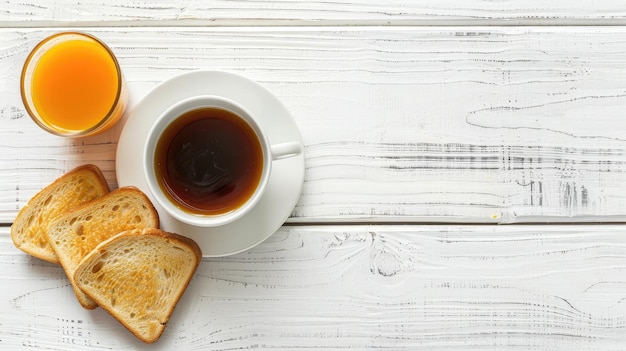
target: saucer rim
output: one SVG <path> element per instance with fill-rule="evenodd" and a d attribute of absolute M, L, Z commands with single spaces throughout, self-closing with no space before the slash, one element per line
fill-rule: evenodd
<path fill-rule="evenodd" d="M 288 133 L 288 140 L 300 142 L 304 147 L 300 131 L 291 114 L 277 97 L 266 88 L 258 83 L 238 74 L 216 70 L 197 70 L 177 75 L 162 82 L 150 91 L 128 114 L 121 132 L 116 151 L 116 175 L 118 186 L 134 186 L 140 189 L 151 199 L 160 217 L 161 229 L 176 232 L 194 239 L 202 249 L 204 257 L 221 257 L 235 254 L 248 250 L 264 241 L 279 229 L 290 216 L 300 197 L 304 180 L 304 153 L 280 161 L 280 165 L 273 165 L 265 192 L 255 207 L 240 219 L 218 227 L 199 227 L 184 223 L 167 214 L 155 201 L 145 179 L 144 172 L 130 166 L 137 163 L 143 166 L 143 147 L 132 148 L 129 140 L 138 141 L 137 131 L 142 144 L 149 131 L 162 113 L 173 105 L 184 99 L 202 95 L 216 95 L 237 101 L 236 97 L 262 96 L 256 101 L 239 102 L 243 107 L 257 114 L 261 109 L 273 111 L 258 123 L 263 127 L 270 122 L 281 127 L 268 126 L 267 139 L 284 139 Z M 182 84 L 189 89 L 175 89 Z M 149 107 L 156 101 L 157 108 Z M 206 86 L 210 87 L 210 92 L 204 91 Z M 203 86 L 197 82 L 210 83 Z M 229 87 L 221 93 L 220 88 Z M 221 235 L 219 241 L 213 236 Z"/>

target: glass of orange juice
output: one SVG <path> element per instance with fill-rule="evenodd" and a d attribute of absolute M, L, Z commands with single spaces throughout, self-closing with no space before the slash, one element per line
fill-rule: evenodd
<path fill-rule="evenodd" d="M 97 134 L 113 126 L 121 117 L 127 104 L 127 94 L 120 67 L 113 53 L 107 45 L 92 35 L 76 32 L 62 32 L 46 38 L 33 49 L 27 58 L 22 71 L 21 80 L 21 94 L 24 105 L 29 114 L 36 123 L 46 131 L 60 136 L 79 137 Z"/>

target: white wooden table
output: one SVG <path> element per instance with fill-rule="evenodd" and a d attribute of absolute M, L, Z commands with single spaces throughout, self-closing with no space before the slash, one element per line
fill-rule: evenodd
<path fill-rule="evenodd" d="M 615 0 L 580 2 L 568 0 L 493 1 L 473 0 L 248 1 L 244 0 L 177 1 L 7 0 L 0 7 L 0 350 L 160 349 L 165 350 L 304 349 L 477 350 L 626 350 L 626 225 L 626 159 L 626 2 Z M 86 311 L 79 306 L 61 268 L 27 256 L 13 246 L 8 230 L 18 210 L 40 189 L 71 168 L 88 162 L 101 166 L 111 187 L 116 188 L 115 151 L 121 127 L 92 138 L 67 140 L 43 133 L 27 116 L 19 96 L 19 74 L 26 55 L 41 38 L 69 28 L 93 33 L 108 43 L 119 58 L 134 105 L 162 80 L 199 68 L 230 71 L 260 82 L 281 99 L 294 115 L 305 141 L 306 173 L 301 199 L 285 226 L 258 247 L 231 257 L 204 259 L 158 343 L 144 346 L 102 310 Z"/>

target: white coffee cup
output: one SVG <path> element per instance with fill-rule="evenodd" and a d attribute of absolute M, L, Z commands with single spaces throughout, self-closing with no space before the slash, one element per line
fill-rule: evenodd
<path fill-rule="evenodd" d="M 184 223 L 200 227 L 213 227 L 228 224 L 242 217 L 256 205 L 266 190 L 274 162 L 301 154 L 303 148 L 299 141 L 275 144 L 271 144 L 255 116 L 235 101 L 220 96 L 204 95 L 185 99 L 172 106 L 160 115 L 149 131 L 143 154 L 144 163 L 143 167 L 148 187 L 156 203 L 171 216 Z M 179 175 L 175 161 L 168 163 L 167 167 L 157 160 L 163 161 L 165 159 L 162 151 L 171 147 L 175 150 L 174 144 L 186 145 L 194 142 L 173 142 L 169 139 L 173 130 L 189 124 L 184 119 L 196 120 L 189 117 L 194 111 L 208 109 L 230 112 L 229 116 L 240 120 L 234 121 L 245 127 L 252 141 L 255 137 L 261 150 L 257 157 L 261 163 L 260 168 L 255 161 L 251 163 L 252 168 L 257 167 L 259 175 L 257 185 L 251 185 L 249 194 L 238 199 L 239 205 L 224 211 L 218 208 L 216 215 L 214 210 L 205 208 L 191 210 L 187 203 L 188 199 L 184 199 L 187 190 L 181 187 L 177 193 L 168 181 L 177 185 L 176 181 L 172 181 L 174 172 Z M 195 125 L 187 127 L 188 131 L 202 137 L 195 139 L 205 148 L 184 160 L 185 165 L 190 164 L 189 168 L 198 168 L 203 170 L 199 172 L 185 170 L 184 175 L 208 172 L 200 181 L 196 182 L 194 177 L 192 186 L 198 193 L 205 194 L 207 199 L 220 196 L 224 192 L 231 195 L 231 189 L 237 189 L 238 185 L 228 183 L 229 176 L 223 176 L 223 172 L 228 172 L 232 169 L 248 169 L 248 165 L 243 165 L 238 156 L 220 159 L 205 155 L 222 154 L 225 147 L 210 150 L 214 143 L 222 146 L 228 142 L 219 138 L 226 138 L 226 133 L 213 135 L 214 130 L 206 130 L 207 140 L 203 140 L 204 134 Z M 200 123 L 212 123 L 212 117 L 208 116 Z M 171 172 L 166 174 L 164 169 L 171 169 Z M 182 177 L 186 183 L 191 179 Z M 228 167 L 217 163 L 228 163 Z M 202 197 L 197 195 L 194 200 Z M 171 151 L 168 155 L 173 153 L 179 151 Z M 210 181 L 203 181 L 206 177 Z"/>

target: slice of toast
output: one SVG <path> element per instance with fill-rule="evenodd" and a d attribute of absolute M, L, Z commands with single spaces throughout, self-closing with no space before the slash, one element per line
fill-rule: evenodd
<path fill-rule="evenodd" d="M 89 164 L 80 166 L 66 173 L 32 197 L 19 212 L 11 228 L 11 237 L 15 246 L 28 254 L 53 263 L 59 263 L 57 256 L 48 242 L 45 231 L 52 220 L 75 207 L 109 193 L 109 187 L 99 168 L 94 165 Z"/>
<path fill-rule="evenodd" d="M 202 257 L 201 250 L 193 240 L 182 236 L 157 229 L 144 229 L 123 232 L 101 243 L 81 261 L 76 269 L 74 277 L 77 286 L 141 340 L 147 343 L 152 343 L 160 337 L 175 307 L 188 285 Z"/>
<path fill-rule="evenodd" d="M 145 228 L 159 228 L 159 220 L 157 211 L 145 194 L 135 187 L 124 187 L 115 190 L 103 196 L 59 217 L 49 225 L 47 232 L 47 237 L 70 281 L 80 303 L 84 308 L 93 309 L 97 307 L 96 303 L 85 295 L 75 284 L 73 277 L 79 262 L 100 243 L 125 230 Z"/>

